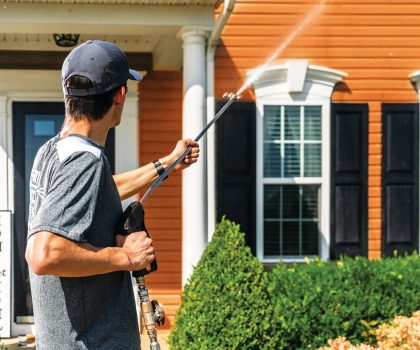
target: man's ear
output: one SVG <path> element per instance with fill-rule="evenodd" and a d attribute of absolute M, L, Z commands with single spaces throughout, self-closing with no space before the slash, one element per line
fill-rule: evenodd
<path fill-rule="evenodd" d="M 122 86 L 117 89 L 114 100 L 116 104 L 123 104 L 125 99 L 126 93 L 126 87 L 124 86 Z"/>

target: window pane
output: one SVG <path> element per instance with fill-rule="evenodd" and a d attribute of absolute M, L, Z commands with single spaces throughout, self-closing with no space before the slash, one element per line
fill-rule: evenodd
<path fill-rule="evenodd" d="M 285 144 L 284 147 L 284 152 L 285 156 L 284 163 L 284 177 L 299 177 L 300 175 L 300 144 Z"/>
<path fill-rule="evenodd" d="M 318 221 L 319 195 L 319 185 L 264 185 L 264 256 L 297 256 L 318 255 L 319 237 Z"/>
<path fill-rule="evenodd" d="M 283 245 L 282 254 L 285 255 L 299 255 L 299 222 L 283 222 Z"/>
<path fill-rule="evenodd" d="M 36 136 L 54 136 L 56 131 L 55 124 L 56 123 L 52 120 L 35 120 L 34 122 L 34 126 L 33 135 Z"/>
<path fill-rule="evenodd" d="M 280 140 L 280 106 L 264 106 L 264 140 Z"/>
<path fill-rule="evenodd" d="M 283 209 L 282 218 L 289 219 L 299 219 L 299 186 L 295 186 L 291 185 L 292 186 L 281 186 L 282 190 L 282 207 Z"/>
<path fill-rule="evenodd" d="M 264 226 L 264 255 L 275 256 L 280 255 L 280 225 L 278 221 L 265 221 Z"/>
<path fill-rule="evenodd" d="M 280 145 L 272 143 L 264 143 L 264 177 L 281 177 L 280 158 Z"/>
<path fill-rule="evenodd" d="M 300 140 L 300 106 L 285 106 L 285 140 Z"/>
<path fill-rule="evenodd" d="M 318 217 L 318 196 L 319 186 L 309 185 L 307 186 L 302 186 L 302 218 L 307 219 L 314 219 Z"/>
<path fill-rule="evenodd" d="M 268 185 L 264 187 L 264 217 L 267 218 L 274 218 L 278 219 L 280 216 L 280 187 L 278 186 L 272 186 Z"/>
<path fill-rule="evenodd" d="M 321 177 L 321 144 L 304 144 L 304 177 Z"/>
<path fill-rule="evenodd" d="M 321 106 L 304 106 L 304 140 L 321 140 L 322 131 L 321 112 Z"/>
<path fill-rule="evenodd" d="M 318 227 L 318 223 L 316 222 L 303 222 L 302 225 L 302 255 L 317 255 L 318 253 L 318 236 L 319 232 Z"/>

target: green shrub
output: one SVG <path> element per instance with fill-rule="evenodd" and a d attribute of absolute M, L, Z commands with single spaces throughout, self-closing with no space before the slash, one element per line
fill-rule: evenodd
<path fill-rule="evenodd" d="M 281 264 L 276 267 L 269 276 L 270 280 L 268 290 L 274 310 L 273 325 L 276 330 L 273 334 L 276 349 L 314 349 L 327 344 L 327 340 L 343 336 L 355 344 L 363 342 L 374 343 L 375 339 L 371 330 L 381 323 L 388 322 L 396 315 L 409 315 L 414 311 L 420 309 L 420 260 L 418 254 L 402 258 L 391 258 L 379 260 L 369 260 L 365 258 L 347 259 L 336 262 L 327 262 L 317 261 L 307 264 L 288 266 Z"/>
<path fill-rule="evenodd" d="M 270 342 L 268 332 L 270 328 L 270 311 L 266 289 L 267 277 L 259 260 L 254 257 L 249 249 L 245 244 L 244 236 L 239 230 L 239 226 L 232 223 L 224 218 L 217 227 L 212 240 L 206 248 L 202 257 L 185 288 L 177 315 L 176 321 L 169 338 L 171 349 L 189 350 L 200 349 L 198 350 L 237 349 L 246 350 L 275 349 Z"/>

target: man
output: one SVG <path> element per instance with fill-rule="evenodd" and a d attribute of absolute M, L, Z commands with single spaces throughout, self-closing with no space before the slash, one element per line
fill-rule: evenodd
<path fill-rule="evenodd" d="M 129 197 L 150 185 L 166 167 L 170 165 L 189 146 L 193 147 L 188 156 L 175 169 L 182 170 L 197 161 L 199 150 L 198 143 L 188 139 L 179 141 L 171 154 L 141 168 L 112 177 L 108 162 L 103 152 L 108 130 L 120 123 L 127 89 L 126 85 L 127 79 L 141 80 L 141 74 L 129 69 L 126 55 L 115 45 L 101 41 L 89 41 L 74 49 L 66 58 L 62 71 L 62 84 L 65 97 L 66 117 L 61 133 L 41 147 L 35 159 L 30 181 L 31 195 L 26 258 L 30 268 L 30 276 L 38 350 L 84 350 L 88 349 L 121 350 L 138 350 L 140 346 L 136 312 L 131 279 L 129 271 L 144 269 L 155 257 L 151 239 L 147 237 L 145 232 L 136 232 L 124 237 L 115 234 L 117 222 L 122 213 L 121 200 Z"/>

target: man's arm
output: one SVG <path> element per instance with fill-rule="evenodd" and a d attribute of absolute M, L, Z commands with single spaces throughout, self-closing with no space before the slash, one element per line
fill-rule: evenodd
<path fill-rule="evenodd" d="M 43 231 L 33 234 L 28 241 L 25 257 L 29 265 L 35 274 L 42 275 L 54 275 L 64 277 L 81 277 L 102 274 L 120 270 L 132 271 L 136 270 L 140 270 L 144 268 L 153 261 L 155 257 L 151 239 L 147 237 L 146 232 L 136 232 L 124 237 L 117 235 L 117 247 L 108 247 L 102 248 L 96 247 L 88 243 L 79 243 L 47 231 Z"/>
<path fill-rule="evenodd" d="M 158 177 L 156 170 L 153 164 L 149 163 L 137 169 L 119 174 L 114 175 L 113 177 L 118 189 L 121 201 L 122 200 L 126 199 L 151 186 Z M 199 152 L 199 147 L 198 143 L 190 139 L 185 139 L 179 141 L 171 154 L 165 157 L 159 159 L 162 165 L 165 169 L 175 162 L 175 161 L 190 145 L 192 148 L 188 155 L 173 169 L 177 171 L 185 169 L 198 160 Z"/>

